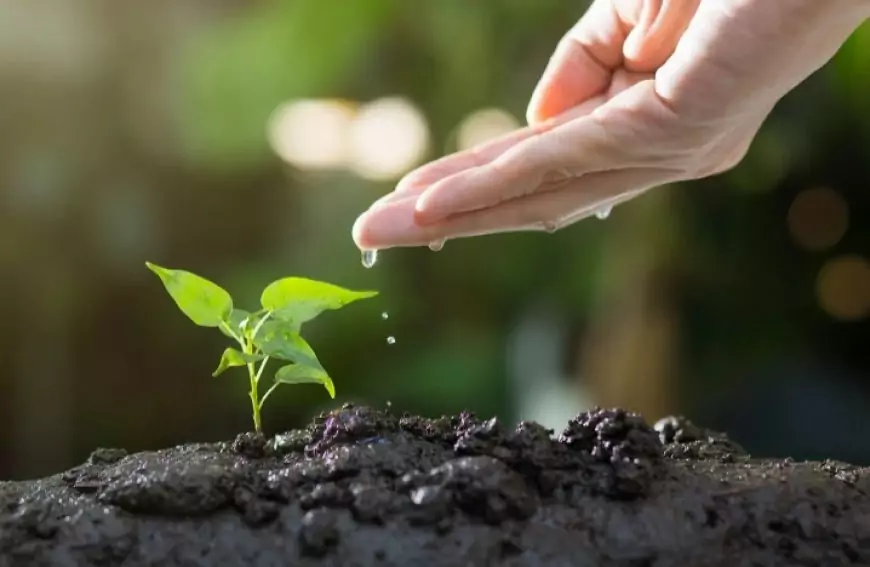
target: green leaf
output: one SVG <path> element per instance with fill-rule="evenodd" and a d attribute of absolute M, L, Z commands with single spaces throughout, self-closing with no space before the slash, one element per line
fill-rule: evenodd
<path fill-rule="evenodd" d="M 284 384 L 293 384 L 314 383 L 323 385 L 329 393 L 331 398 L 335 398 L 335 388 L 332 380 L 322 368 L 315 368 L 299 364 L 292 364 L 281 367 L 276 373 L 275 378 L 276 382 Z"/>
<path fill-rule="evenodd" d="M 196 324 L 205 327 L 218 327 L 229 318 L 233 308 L 233 302 L 229 293 L 221 287 L 210 281 L 195 274 L 186 271 L 170 269 L 146 261 L 146 266 L 160 278 L 165 288 L 182 312 Z"/>
<path fill-rule="evenodd" d="M 322 312 L 329 309 L 337 309 L 356 301 L 377 296 L 377 291 L 355 291 L 346 289 L 327 283 L 304 278 L 288 277 L 273 282 L 262 292 L 261 303 L 264 308 L 273 312 L 273 316 L 279 319 L 287 320 L 300 325 L 314 318 Z"/>
<path fill-rule="evenodd" d="M 227 324 L 232 331 L 238 335 L 244 334 L 241 327 L 251 315 L 248 311 L 240 309 L 233 309 L 228 317 Z M 220 329 L 225 336 L 230 338 L 234 338 L 227 330 L 222 327 Z"/>
<path fill-rule="evenodd" d="M 253 342 L 265 355 L 275 358 L 297 363 L 314 368 L 323 369 L 313 349 L 298 332 L 298 327 L 293 323 L 281 321 L 267 321 L 263 326 Z"/>
<path fill-rule="evenodd" d="M 233 348 L 226 348 L 223 354 L 218 367 L 214 372 L 212 376 L 217 377 L 229 368 L 243 366 L 250 363 L 254 363 L 262 360 L 266 357 L 261 354 L 247 354 Z"/>

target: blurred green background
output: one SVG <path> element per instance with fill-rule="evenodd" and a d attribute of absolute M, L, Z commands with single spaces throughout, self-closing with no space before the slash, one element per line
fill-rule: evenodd
<path fill-rule="evenodd" d="M 534 419 L 559 430 L 570 416 L 595 404 L 641 410 L 651 422 L 668 413 L 682 413 L 705 425 L 724 428 L 756 454 L 870 461 L 870 326 L 870 29 L 861 28 L 835 61 L 781 102 L 740 167 L 720 177 L 660 189 L 616 209 L 607 221 L 588 220 L 558 233 L 507 235 L 448 242 L 444 250 L 388 250 L 371 271 L 363 268 L 349 232 L 357 215 L 415 165 L 520 126 L 529 96 L 558 39 L 586 9 L 586 3 L 560 0 L 477 2 L 462 0 L 152 0 L 0 0 L 0 253 L 3 306 L 0 418 L 0 478 L 24 478 L 56 472 L 83 459 L 96 445 L 148 450 L 188 441 L 226 439 L 251 427 L 244 372 L 210 378 L 225 343 L 222 334 L 187 322 L 143 263 L 147 260 L 200 273 L 229 289 L 241 306 L 255 306 L 262 286 L 280 276 L 299 275 L 381 292 L 380 297 L 324 315 L 308 326 L 307 336 L 337 384 L 335 403 L 317 386 L 284 387 L 267 404 L 263 418 L 269 433 L 304 424 L 313 414 L 347 400 L 433 415 L 466 409 L 511 420 Z"/>

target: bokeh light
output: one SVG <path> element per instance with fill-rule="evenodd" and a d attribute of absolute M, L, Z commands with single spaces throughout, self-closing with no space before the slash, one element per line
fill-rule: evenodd
<path fill-rule="evenodd" d="M 338 169 L 346 166 L 348 151 L 347 140 L 351 123 L 355 115 L 355 106 L 345 100 L 302 100 L 289 102 L 280 106 L 273 114 L 269 121 L 268 130 L 269 141 L 273 151 L 287 163 L 304 170 Z"/>
<path fill-rule="evenodd" d="M 819 272 L 817 283 L 817 290 L 818 300 L 822 308 L 831 316 L 839 320 L 850 321 L 861 319 L 870 314 L 870 262 L 858 255 L 844 255 L 828 260 Z"/>
<path fill-rule="evenodd" d="M 349 147 L 348 165 L 353 172 L 366 179 L 377 181 L 396 180 L 421 162 L 427 150 L 429 142 L 429 129 L 424 116 L 409 100 L 396 97 L 386 97 L 364 105 L 356 116 L 351 125 L 349 133 Z"/>
<path fill-rule="evenodd" d="M 460 150 L 469 149 L 506 134 L 517 129 L 521 126 L 518 120 L 511 114 L 504 110 L 496 108 L 486 108 L 471 113 L 459 124 L 457 135 L 457 145 Z"/>
<path fill-rule="evenodd" d="M 790 233 L 795 242 L 807 250 L 818 251 L 832 247 L 840 241 L 847 231 L 849 222 L 848 207 L 844 199 L 840 193 L 828 187 L 819 187 L 801 191 L 795 198 L 789 210 L 787 220 Z"/>

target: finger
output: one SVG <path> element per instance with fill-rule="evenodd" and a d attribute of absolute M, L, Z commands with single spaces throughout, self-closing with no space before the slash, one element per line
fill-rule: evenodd
<path fill-rule="evenodd" d="M 458 173 L 489 164 L 512 148 L 535 135 L 551 130 L 572 120 L 591 113 L 605 102 L 605 97 L 595 97 L 576 107 L 569 112 L 541 124 L 520 129 L 473 148 L 447 156 L 427 164 L 407 174 L 397 185 L 394 191 L 377 200 L 372 206 L 379 206 L 415 194 L 419 195 L 433 184 Z"/>
<path fill-rule="evenodd" d="M 559 181 L 618 166 L 624 167 L 629 158 L 623 155 L 620 162 L 616 160 L 622 150 L 615 145 L 613 137 L 606 129 L 601 120 L 591 116 L 586 116 L 521 142 L 488 164 L 458 173 L 432 185 L 421 194 L 416 206 L 418 222 L 422 224 L 436 223 L 452 215 L 488 208 L 506 201 L 547 189 L 547 182 Z"/>
<path fill-rule="evenodd" d="M 653 72 L 663 65 L 674 52 L 679 41 L 688 27 L 698 8 L 701 0 L 651 0 L 644 3 L 634 26 L 626 39 L 623 49 L 626 69 L 637 72 Z M 617 1 L 617 12 L 624 13 L 623 18 L 631 18 L 628 12 L 633 9 L 637 12 L 637 2 Z"/>
<path fill-rule="evenodd" d="M 451 239 L 525 230 L 550 230 L 564 226 L 591 215 L 603 205 L 609 205 L 629 199 L 649 189 L 677 179 L 678 175 L 672 171 L 655 168 L 635 168 L 594 173 L 572 181 L 559 190 L 522 197 L 501 204 L 489 209 L 460 214 L 435 224 L 421 225 L 416 222 L 414 211 L 415 198 L 411 197 L 365 213 L 355 224 L 353 234 L 357 246 L 363 249 L 379 249 L 420 246 Z"/>
<path fill-rule="evenodd" d="M 374 202 L 372 207 L 377 207 L 396 200 L 400 200 L 412 195 L 419 195 L 432 184 L 459 172 L 481 166 L 493 160 L 518 143 L 534 135 L 534 128 L 526 127 L 498 138 L 478 147 L 446 156 L 425 165 L 411 172 L 401 179 L 394 190 Z"/>
<path fill-rule="evenodd" d="M 612 73 L 623 63 L 622 48 L 627 32 L 617 13 L 613 8 L 610 0 L 596 0 L 579 21 L 560 41 L 531 97 L 527 112 L 528 124 L 536 124 L 558 115 L 596 95 L 603 93 L 608 87 Z"/>

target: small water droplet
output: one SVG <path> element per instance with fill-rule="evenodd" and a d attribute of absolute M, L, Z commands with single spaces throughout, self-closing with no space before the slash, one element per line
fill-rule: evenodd
<path fill-rule="evenodd" d="M 381 314 L 381 318 L 384 320 L 386 320 L 389 318 L 389 314 L 386 312 L 382 312 Z"/>
<path fill-rule="evenodd" d="M 546 232 L 551 233 L 552 233 L 556 232 L 558 228 L 558 224 L 556 222 L 552 221 L 548 221 L 544 223 L 543 224 L 543 228 Z"/>
<path fill-rule="evenodd" d="M 366 268 L 372 268 L 377 261 L 378 254 L 377 250 L 364 250 L 362 253 L 362 265 Z"/>
<path fill-rule="evenodd" d="M 613 207 L 608 205 L 600 208 L 595 211 L 595 216 L 600 220 L 605 220 L 609 217 Z"/>
<path fill-rule="evenodd" d="M 443 240 L 437 240 L 429 243 L 429 249 L 432 251 L 439 251 L 444 248 L 445 241 Z"/>
<path fill-rule="evenodd" d="M 386 342 L 390 345 L 391 345 L 395 344 L 396 340 L 394 336 L 389 336 L 388 338 L 387 336 Z"/>

